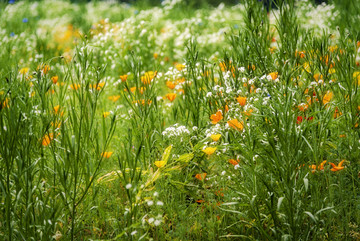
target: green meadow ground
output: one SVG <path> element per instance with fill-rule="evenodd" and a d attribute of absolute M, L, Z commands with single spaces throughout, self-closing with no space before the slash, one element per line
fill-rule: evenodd
<path fill-rule="evenodd" d="M 12 1 L 0 4 L 0 240 L 360 240 L 360 234 L 360 44 L 360 1 L 330 1 L 326 4 L 315 4 L 310 1 L 280 1 L 268 10 L 261 1 L 242 1 L 237 5 L 197 6 L 183 0 L 166 0 L 157 6 L 151 6 L 145 1 L 133 4 L 109 2 L 73 3 L 66 1 Z"/>

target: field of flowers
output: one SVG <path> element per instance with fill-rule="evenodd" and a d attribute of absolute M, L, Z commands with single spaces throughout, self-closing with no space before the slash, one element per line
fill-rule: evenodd
<path fill-rule="evenodd" d="M 165 0 L 156 6 L 150 6 L 148 0 L 129 3 L 107 2 L 72 3 L 68 1 L 11 1 L 0 5 L 0 240 L 360 240 L 360 70 L 360 2 L 335 0 L 320 4 L 305 0 L 278 1 L 272 5 L 256 0 L 241 1 L 236 5 L 207 5 L 204 0 L 200 8 L 194 2 L 182 0 Z"/>

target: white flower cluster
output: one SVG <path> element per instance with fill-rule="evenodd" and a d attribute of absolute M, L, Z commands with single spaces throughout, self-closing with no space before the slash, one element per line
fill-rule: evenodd
<path fill-rule="evenodd" d="M 168 137 L 168 138 L 181 136 L 185 135 L 189 135 L 190 133 L 190 131 L 184 126 L 180 126 L 177 124 L 174 125 L 165 129 L 162 133 L 162 135 Z"/>

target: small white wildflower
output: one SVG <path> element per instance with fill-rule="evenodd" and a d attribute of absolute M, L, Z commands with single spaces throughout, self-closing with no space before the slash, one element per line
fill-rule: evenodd
<path fill-rule="evenodd" d="M 235 171 L 236 170 L 240 167 L 238 163 L 237 165 L 234 166 Z"/>
<path fill-rule="evenodd" d="M 221 174 L 222 176 L 226 174 L 226 171 L 223 171 Z"/>
<path fill-rule="evenodd" d="M 138 232 L 136 230 L 130 233 L 132 234 L 129 235 L 133 236 Z"/>
<path fill-rule="evenodd" d="M 165 204 L 161 201 L 157 201 L 157 205 L 159 206 L 163 206 Z"/>
<path fill-rule="evenodd" d="M 211 97 L 212 96 L 212 92 L 208 92 L 206 95 L 206 97 Z"/>
<path fill-rule="evenodd" d="M 151 200 L 147 202 L 148 207 L 149 206 L 151 206 L 155 203 Z"/>
<path fill-rule="evenodd" d="M 154 223 L 155 226 L 159 226 L 161 224 L 161 220 L 156 220 Z"/>
<path fill-rule="evenodd" d="M 148 221 L 149 224 L 153 223 L 155 219 L 153 218 L 149 218 Z"/>
<path fill-rule="evenodd" d="M 153 196 L 156 197 L 158 196 L 158 192 L 154 192 Z"/>
<path fill-rule="evenodd" d="M 132 186 L 131 182 L 130 184 L 129 182 L 125 187 L 126 189 L 130 189 Z"/>

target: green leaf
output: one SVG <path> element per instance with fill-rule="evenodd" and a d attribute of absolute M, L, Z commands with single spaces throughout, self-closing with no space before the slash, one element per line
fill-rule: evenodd
<path fill-rule="evenodd" d="M 192 158 L 193 160 L 194 155 L 193 153 L 188 153 L 181 155 L 177 160 L 180 162 L 189 162 Z"/>

